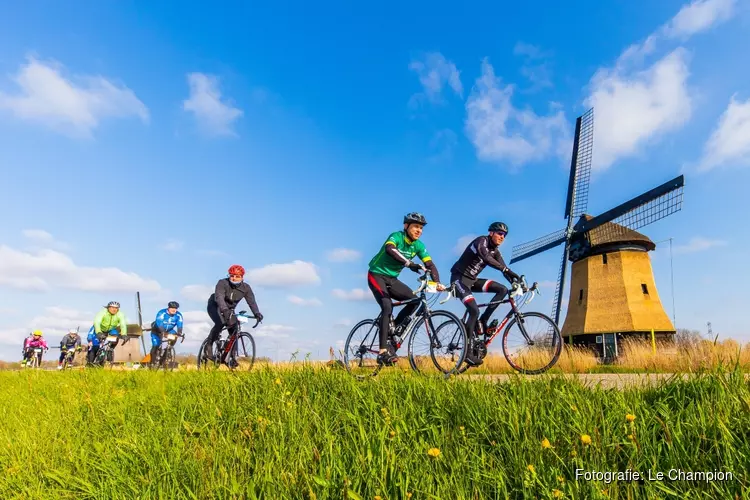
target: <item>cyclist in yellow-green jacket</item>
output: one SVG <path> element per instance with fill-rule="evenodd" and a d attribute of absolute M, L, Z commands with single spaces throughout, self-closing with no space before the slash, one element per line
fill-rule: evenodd
<path fill-rule="evenodd" d="M 122 338 L 127 338 L 127 323 L 123 312 L 121 311 L 119 302 L 111 301 L 106 307 L 99 311 L 94 320 L 93 332 L 90 331 L 87 338 L 89 347 L 88 358 L 89 363 L 93 362 L 100 347 L 100 341 L 107 335 L 118 335 Z"/>

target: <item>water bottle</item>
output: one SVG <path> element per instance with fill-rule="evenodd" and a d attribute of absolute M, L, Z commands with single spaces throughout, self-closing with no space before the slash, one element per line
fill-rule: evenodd
<path fill-rule="evenodd" d="M 499 322 L 496 318 L 492 320 L 488 326 L 487 330 L 486 335 L 490 336 L 494 334 L 495 329 L 496 329 Z"/>

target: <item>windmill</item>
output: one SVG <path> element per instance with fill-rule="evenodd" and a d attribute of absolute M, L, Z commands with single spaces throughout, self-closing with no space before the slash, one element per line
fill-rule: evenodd
<path fill-rule="evenodd" d="M 681 209 L 684 179 L 681 175 L 595 217 L 586 214 L 593 148 L 594 115 L 592 108 L 576 119 L 576 125 L 564 216 L 567 220 L 566 227 L 535 240 L 513 247 L 510 264 L 515 263 L 564 244 L 561 262 L 553 301 L 552 318 L 559 324 L 563 292 L 566 282 L 568 260 L 572 262 L 571 292 L 565 324 L 561 329 L 563 336 L 584 338 L 585 344 L 595 336 L 597 343 L 602 343 L 602 336 L 649 331 L 653 328 L 664 333 L 674 333 L 674 327 L 661 306 L 654 282 L 648 252 L 655 249 L 655 244 L 647 237 L 635 230 L 662 219 Z"/>

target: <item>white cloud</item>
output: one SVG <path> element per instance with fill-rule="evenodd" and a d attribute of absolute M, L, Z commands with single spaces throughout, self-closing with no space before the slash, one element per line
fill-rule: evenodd
<path fill-rule="evenodd" d="M 359 288 L 355 288 L 351 290 L 347 291 L 342 289 L 332 289 L 332 295 L 337 298 L 344 300 L 353 301 L 363 301 L 372 299 L 372 294 L 367 290 Z"/>
<path fill-rule="evenodd" d="M 250 332 L 255 337 L 289 338 L 289 332 L 296 331 L 297 329 L 291 326 L 279 324 L 262 324 Z"/>
<path fill-rule="evenodd" d="M 550 52 L 542 51 L 539 47 L 519 41 L 514 48 L 514 54 L 524 56 L 525 61 L 519 72 L 531 82 L 532 86 L 528 91 L 533 91 L 552 86 L 549 64 L 546 60 L 551 56 Z"/>
<path fill-rule="evenodd" d="M 646 144 L 657 140 L 663 135 L 679 128 L 689 120 L 692 110 L 691 98 L 687 84 L 689 73 L 687 51 L 681 48 L 675 49 L 645 70 L 634 71 L 629 67 L 644 55 L 647 45 L 631 47 L 625 51 L 614 68 L 600 68 L 590 81 L 590 94 L 585 101 L 586 106 L 595 108 L 595 146 L 592 167 L 596 169 L 605 169 L 621 158 L 636 154 Z"/>
<path fill-rule="evenodd" d="M 293 304 L 303 306 L 322 306 L 322 302 L 316 298 L 306 299 L 299 297 L 295 295 L 289 295 L 287 298 L 288 301 Z"/>
<path fill-rule="evenodd" d="M 664 33 L 667 37 L 678 38 L 686 38 L 690 36 L 706 30 L 713 26 L 730 19 L 734 11 L 735 0 L 696 0 L 688 5 L 683 6 L 680 10 L 664 28 Z"/>
<path fill-rule="evenodd" d="M 38 229 L 26 229 L 22 231 L 24 237 L 39 247 L 48 248 L 54 248 L 58 250 L 64 251 L 69 249 L 69 245 L 64 242 L 56 240 L 52 234 L 44 230 Z"/>
<path fill-rule="evenodd" d="M 707 250 L 713 248 L 727 245 L 727 242 L 722 240 L 714 240 L 702 237 L 693 237 L 686 245 L 678 245 L 673 248 L 674 253 L 679 254 L 693 253 Z"/>
<path fill-rule="evenodd" d="M 453 250 L 454 254 L 460 255 L 464 252 L 466 248 L 478 235 L 473 234 L 469 234 L 460 237 L 457 242 Z"/>
<path fill-rule="evenodd" d="M 320 284 L 320 279 L 315 265 L 304 261 L 296 260 L 290 263 L 278 264 L 270 264 L 260 268 L 252 269 L 248 270 L 246 276 L 247 281 L 254 285 L 281 288 L 288 288 L 296 286 L 316 284 Z"/>
<path fill-rule="evenodd" d="M 420 82 L 425 92 L 412 97 L 412 105 L 425 96 L 432 102 L 440 102 L 444 86 L 447 85 L 459 96 L 463 97 L 463 87 L 460 78 L 460 73 L 457 69 L 454 63 L 448 60 L 440 52 L 429 52 L 420 59 L 411 61 L 409 69 L 417 73 Z"/>
<path fill-rule="evenodd" d="M 23 252 L 0 244 L 0 286 L 4 285 L 13 288 L 31 291 L 46 291 L 53 287 L 91 291 L 150 292 L 162 289 L 156 280 L 144 278 L 133 272 L 126 272 L 114 267 L 97 268 L 78 265 L 66 254 L 53 250 L 45 249 L 34 252 Z"/>
<path fill-rule="evenodd" d="M 342 248 L 338 248 L 328 252 L 327 257 L 329 261 L 334 262 L 351 262 L 359 260 L 361 257 L 361 252 L 352 249 Z"/>
<path fill-rule="evenodd" d="M 568 155 L 570 148 L 570 131 L 563 112 L 559 110 L 550 112 L 549 116 L 539 116 L 530 109 L 523 110 L 515 108 L 511 101 L 514 89 L 512 85 L 503 86 L 501 79 L 495 76 L 493 67 L 485 57 L 482 63 L 482 74 L 477 80 L 466 103 L 466 112 L 465 128 L 467 136 L 474 144 L 479 160 L 495 162 L 507 161 L 516 166 L 544 159 L 554 155 Z"/>
<path fill-rule="evenodd" d="M 20 349 L 23 339 L 31 331 L 38 329 L 42 331 L 49 346 L 53 346 L 72 328 L 79 328 L 79 334 L 84 342 L 89 329 L 93 322 L 96 312 L 88 312 L 56 306 L 45 308 L 43 313 L 26 322 L 23 327 L 0 328 L 0 343 L 9 344 L 18 344 Z"/>
<path fill-rule="evenodd" d="M 158 247 L 162 250 L 172 252 L 181 250 L 184 246 L 184 242 L 174 239 L 168 239 Z"/>
<path fill-rule="evenodd" d="M 720 166 L 732 163 L 736 165 L 745 166 L 750 165 L 750 99 L 743 102 L 737 100 L 732 96 L 729 105 L 720 118 L 718 123 L 704 147 L 703 157 L 699 165 L 700 170 L 706 171 Z"/>
<path fill-rule="evenodd" d="M 45 63 L 28 56 L 27 61 L 13 78 L 20 89 L 20 94 L 12 95 L 0 92 L 0 109 L 7 109 L 18 118 L 42 124 L 62 133 L 76 137 L 89 137 L 104 118 L 116 118 L 139 117 L 144 123 L 149 121 L 149 113 L 147 107 L 137 98 L 133 91 L 124 86 L 113 83 L 101 76 L 81 76 L 70 80 L 62 75 L 63 66 L 55 62 Z"/>
<path fill-rule="evenodd" d="M 194 114 L 205 131 L 212 135 L 236 135 L 232 128 L 234 122 L 243 115 L 243 111 L 234 107 L 229 103 L 222 101 L 222 95 L 219 89 L 219 81 L 216 76 L 200 73 L 191 73 L 187 77 L 190 88 L 190 97 L 183 102 L 183 109 Z"/>
<path fill-rule="evenodd" d="M 208 301 L 209 296 L 214 292 L 214 288 L 209 286 L 202 285 L 196 284 L 191 285 L 187 285 L 181 288 L 180 293 L 181 295 L 190 300 L 201 301 Z"/>

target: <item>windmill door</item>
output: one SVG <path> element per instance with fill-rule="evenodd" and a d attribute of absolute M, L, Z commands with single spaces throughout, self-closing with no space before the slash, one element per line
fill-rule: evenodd
<path fill-rule="evenodd" d="M 618 353 L 617 344 L 617 335 L 614 333 L 602 334 L 602 352 L 601 352 L 604 362 L 607 363 L 613 362 L 617 357 Z"/>

